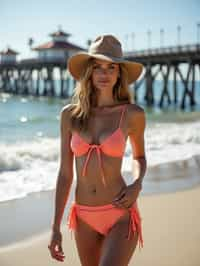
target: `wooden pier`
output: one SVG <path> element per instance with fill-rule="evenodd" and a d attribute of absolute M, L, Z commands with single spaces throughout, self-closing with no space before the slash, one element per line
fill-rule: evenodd
<path fill-rule="evenodd" d="M 151 49 L 135 52 L 131 52 L 124 54 L 128 60 L 134 60 L 143 63 L 145 67 L 145 73 L 142 79 L 134 84 L 134 89 L 136 101 L 137 101 L 137 95 L 139 91 L 139 88 L 144 81 L 145 83 L 145 98 L 146 104 L 150 106 L 155 104 L 154 81 L 159 74 L 161 74 L 162 86 L 163 84 L 160 98 L 158 104 L 159 107 L 163 107 L 165 98 L 168 105 L 172 104 L 179 105 L 182 110 L 186 105 L 186 98 L 188 95 L 190 106 L 194 106 L 196 104 L 195 97 L 195 73 L 200 73 L 200 45 L 198 44 L 196 45 L 189 45 L 172 47 L 155 49 Z M 178 76 L 181 81 L 184 88 L 182 96 L 179 104 L 177 99 L 177 84 Z M 173 81 L 173 98 L 170 97 L 169 86 L 168 88 L 170 73 Z M 184 75 L 181 69 L 181 64 L 185 64 L 186 68 L 186 74 Z"/>
<path fill-rule="evenodd" d="M 141 86 L 144 82 L 145 90 L 144 100 L 148 106 L 152 106 L 156 104 L 160 107 L 163 107 L 166 99 L 167 105 L 176 104 L 182 109 L 184 109 L 186 105 L 186 97 L 189 98 L 190 107 L 196 105 L 195 92 L 195 74 L 200 72 L 200 45 L 186 45 L 184 46 L 180 46 L 129 52 L 125 53 L 125 59 L 141 62 L 145 67 L 145 72 L 141 79 L 134 83 L 131 87 L 134 91 L 136 103 L 138 98 L 138 94 Z M 31 95 L 39 96 L 39 95 L 56 97 L 54 70 L 57 68 L 57 72 L 59 72 L 59 97 L 65 98 L 72 96 L 72 90 L 69 88 L 74 88 L 75 82 L 68 73 L 66 68 L 67 64 L 67 57 L 65 58 L 51 58 L 35 59 L 37 58 L 23 60 L 12 63 L 0 63 L 0 92 L 4 92 L 16 94 Z M 155 102 L 155 90 L 154 81 L 160 74 L 162 82 L 162 89 L 160 98 L 158 103 Z M 177 94 L 177 83 L 178 77 L 183 84 L 184 88 L 180 101 L 178 103 Z M 171 75 L 173 82 L 173 97 L 170 96 L 168 83 Z M 186 75 L 184 75 L 180 65 L 185 64 L 187 69 Z"/>

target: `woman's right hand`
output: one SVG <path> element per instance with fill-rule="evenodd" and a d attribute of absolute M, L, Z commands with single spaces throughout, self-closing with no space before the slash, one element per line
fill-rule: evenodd
<path fill-rule="evenodd" d="M 48 247 L 50 251 L 51 257 L 59 261 L 64 261 L 65 255 L 64 257 L 64 253 L 62 247 L 62 235 L 60 231 L 61 230 L 52 230 L 52 232 L 50 242 L 48 246 Z"/>

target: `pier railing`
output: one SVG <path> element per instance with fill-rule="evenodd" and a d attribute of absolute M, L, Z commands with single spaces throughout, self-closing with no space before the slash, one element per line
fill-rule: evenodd
<path fill-rule="evenodd" d="M 144 57 L 142 56 L 155 55 L 160 55 L 177 54 L 186 53 L 195 52 L 199 53 L 200 51 L 200 44 L 186 44 L 188 45 L 178 46 L 172 46 L 166 47 L 156 48 L 141 50 L 131 51 L 125 52 L 124 56 L 126 57 L 135 56 L 140 57 L 138 56 Z"/>

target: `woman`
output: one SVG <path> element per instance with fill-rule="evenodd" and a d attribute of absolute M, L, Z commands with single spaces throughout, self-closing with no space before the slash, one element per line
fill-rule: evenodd
<path fill-rule="evenodd" d="M 51 239 L 48 247 L 53 258 L 61 262 L 65 258 L 62 247 L 62 237 L 60 229 L 61 221 L 70 190 L 73 178 L 73 166 L 74 156 L 76 160 L 77 182 L 75 193 L 75 200 L 72 205 L 68 217 L 68 228 L 74 231 L 76 245 L 82 266 L 124 266 L 128 264 L 138 243 L 143 246 L 141 219 L 137 205 L 137 198 L 142 188 L 142 182 L 146 169 L 146 163 L 144 145 L 145 114 L 143 109 L 135 104 L 131 103 L 131 97 L 128 91 L 128 85 L 139 77 L 143 69 L 141 64 L 124 60 L 122 56 L 121 43 L 112 35 L 103 35 L 97 37 L 91 44 L 88 52 L 80 52 L 72 56 L 68 61 L 68 68 L 70 73 L 78 82 L 72 102 L 63 108 L 61 112 L 61 160 L 56 189 L 55 208 Z M 128 136 L 132 147 L 134 168 L 133 174 L 134 178 L 133 183 L 127 186 L 121 174 L 121 166 L 126 143 Z"/>

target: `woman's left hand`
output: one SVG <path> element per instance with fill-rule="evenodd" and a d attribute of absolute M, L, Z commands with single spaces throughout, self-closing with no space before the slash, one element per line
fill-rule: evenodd
<path fill-rule="evenodd" d="M 133 184 L 130 185 L 122 189 L 116 196 L 112 202 L 112 204 L 120 208 L 123 208 L 127 209 L 131 207 L 136 201 L 139 194 L 142 188 L 141 182 L 136 179 Z"/>

